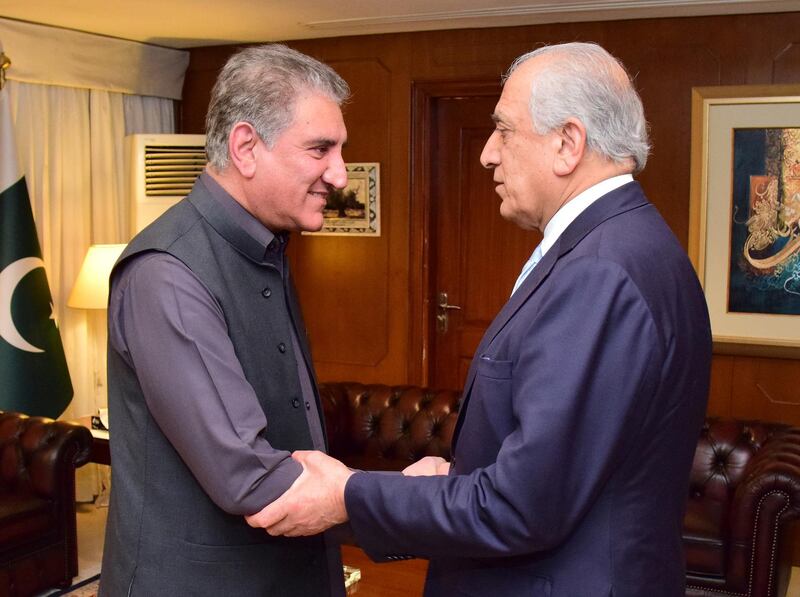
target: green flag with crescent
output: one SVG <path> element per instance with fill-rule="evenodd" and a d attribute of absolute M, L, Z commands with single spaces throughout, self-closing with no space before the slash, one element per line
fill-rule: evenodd
<path fill-rule="evenodd" d="M 27 414 L 55 418 L 62 413 L 72 398 L 73 390 L 59 333 L 54 317 L 53 306 L 26 184 L 18 165 L 12 126 L 10 106 L 6 89 L 0 89 L 0 381 L 0 410 L 23 412 Z"/>

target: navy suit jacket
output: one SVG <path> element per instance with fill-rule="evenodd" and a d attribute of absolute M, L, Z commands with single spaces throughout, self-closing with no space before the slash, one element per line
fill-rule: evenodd
<path fill-rule="evenodd" d="M 635 181 L 601 197 L 573 221 L 499 313 L 479 345 L 469 372 L 453 443 L 453 462 L 449 476 L 407 478 L 363 473 L 352 476 L 345 490 L 346 505 L 358 543 L 377 561 L 413 556 L 430 558 L 426 596 L 676 597 L 684 594 L 684 560 L 681 533 L 691 462 L 706 408 L 711 354 L 710 326 L 703 292 L 683 249 Z"/>

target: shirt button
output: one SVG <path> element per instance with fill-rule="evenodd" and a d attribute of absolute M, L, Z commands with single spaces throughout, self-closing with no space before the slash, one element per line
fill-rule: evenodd
<path fill-rule="evenodd" d="M 266 288 L 262 290 L 262 293 L 261 293 L 264 298 L 268 298 L 271 296 L 272 292 L 270 288 Z"/>
<path fill-rule="evenodd" d="M 305 405 L 307 410 L 310 410 L 311 407 L 310 402 L 306 402 Z"/>
<path fill-rule="evenodd" d="M 291 403 L 294 408 L 299 408 L 300 404 L 300 400 L 297 398 L 293 398 Z"/>
<path fill-rule="evenodd" d="M 286 346 L 283 342 L 279 343 L 277 347 L 279 351 L 279 352 L 284 353 L 286 352 Z"/>

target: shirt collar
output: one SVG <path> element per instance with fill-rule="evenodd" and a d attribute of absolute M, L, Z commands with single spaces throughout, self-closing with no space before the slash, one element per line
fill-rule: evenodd
<path fill-rule="evenodd" d="M 634 180 L 631 174 L 622 174 L 602 181 L 586 189 L 561 207 L 546 225 L 541 243 L 542 256 L 552 247 L 567 227 L 586 209 L 597 200 L 608 193 Z"/>
<path fill-rule="evenodd" d="M 285 246 L 288 241 L 288 234 L 281 232 L 275 234 L 267 228 L 251 214 L 238 202 L 207 172 L 203 172 L 200 176 L 202 181 L 212 196 L 220 205 L 228 217 L 266 250 L 277 250 Z"/>

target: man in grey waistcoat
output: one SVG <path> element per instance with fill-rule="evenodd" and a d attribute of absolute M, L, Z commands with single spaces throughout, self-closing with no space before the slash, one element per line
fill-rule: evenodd
<path fill-rule="evenodd" d="M 340 107 L 350 93 L 346 82 L 327 65 L 281 45 L 250 47 L 230 57 L 213 88 L 206 122 L 208 165 L 187 197 L 133 239 L 112 271 L 109 305 L 109 413 L 111 421 L 112 490 L 100 587 L 102 597 L 169 595 L 216 596 L 323 596 L 344 594 L 339 546 L 326 535 L 304 538 L 276 538 L 247 525 L 243 516 L 256 513 L 290 487 L 303 469 L 289 454 L 298 449 L 325 449 L 324 426 L 306 334 L 285 254 L 288 232 L 320 230 L 328 192 L 346 185 L 347 175 L 341 152 L 347 134 Z"/>

